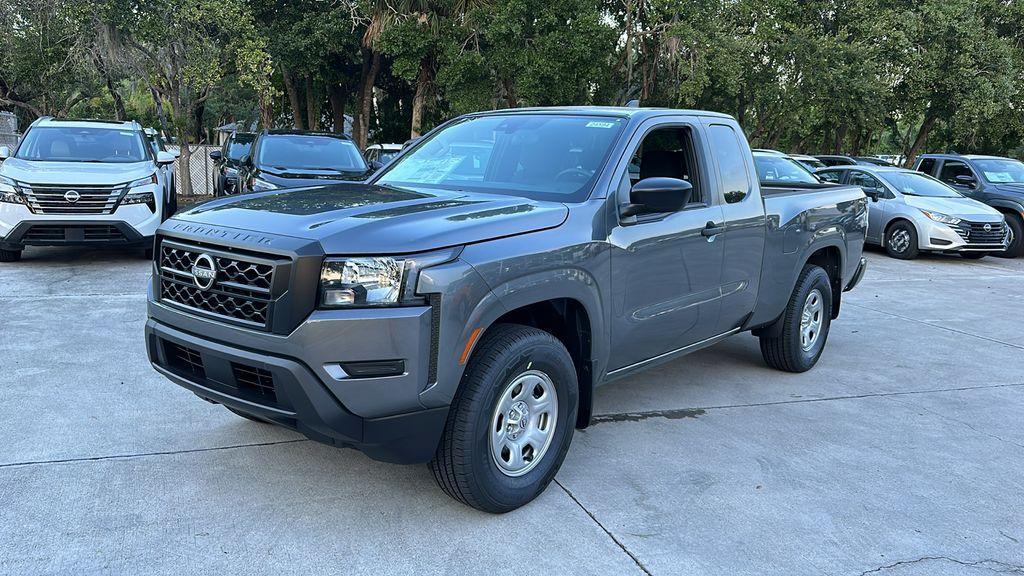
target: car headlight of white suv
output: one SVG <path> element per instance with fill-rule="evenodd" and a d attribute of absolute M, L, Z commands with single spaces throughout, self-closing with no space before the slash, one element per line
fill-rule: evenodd
<path fill-rule="evenodd" d="M 155 185 L 158 181 L 155 173 L 148 177 L 138 179 L 125 186 L 129 190 L 120 203 L 123 205 L 142 204 L 146 204 L 150 207 L 151 211 L 155 212 L 155 197 L 152 189 L 138 190 L 144 186 Z"/>
<path fill-rule="evenodd" d="M 0 176 L 0 202 L 19 204 L 25 204 L 25 198 L 18 188 L 17 182 L 10 178 L 4 176 Z"/>

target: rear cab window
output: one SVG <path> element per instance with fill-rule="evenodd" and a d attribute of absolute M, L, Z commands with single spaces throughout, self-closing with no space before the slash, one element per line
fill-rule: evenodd
<path fill-rule="evenodd" d="M 745 160 L 746 154 L 740 144 L 738 136 L 732 127 L 724 124 L 710 124 L 708 129 L 712 153 L 718 163 L 720 179 L 725 201 L 729 203 L 735 203 L 741 201 L 749 195 L 752 185 Z"/>

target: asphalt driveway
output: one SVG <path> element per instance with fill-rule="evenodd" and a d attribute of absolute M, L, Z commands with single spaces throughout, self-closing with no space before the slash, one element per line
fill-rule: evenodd
<path fill-rule="evenodd" d="M 356 452 L 321 446 L 291 432 L 244 420 L 171 384 L 148 367 L 142 337 L 149 266 L 138 254 L 36 248 L 19 263 L 0 265 L 0 498 L 0 573 L 7 574 L 517 574 L 751 574 L 920 575 L 1024 573 L 1024 260 L 929 257 L 902 263 L 873 252 L 864 284 L 848 296 L 819 366 L 801 376 L 775 372 L 762 365 L 756 339 L 748 334 L 599 391 L 596 424 L 577 434 L 557 482 L 533 504 L 502 517 L 483 514 L 452 502 L 435 487 L 425 467 L 378 464 Z"/>

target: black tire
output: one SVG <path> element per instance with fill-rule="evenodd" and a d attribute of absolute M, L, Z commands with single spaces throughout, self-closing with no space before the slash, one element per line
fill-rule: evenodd
<path fill-rule="evenodd" d="M 805 372 L 816 364 L 825 346 L 830 327 L 832 309 L 832 288 L 829 276 L 821 267 L 808 264 L 803 269 L 781 319 L 781 325 L 776 336 L 760 336 L 760 346 L 763 358 L 770 367 L 787 372 Z M 803 347 L 801 326 L 803 313 L 811 295 L 816 290 L 822 304 L 819 311 L 820 326 L 809 348 Z"/>
<path fill-rule="evenodd" d="M 499 324 L 488 330 L 473 353 L 451 407 L 441 441 L 434 458 L 429 465 L 436 482 L 445 493 L 468 506 L 490 513 L 505 513 L 525 505 L 544 491 L 560 467 L 571 442 L 578 408 L 578 387 L 576 370 L 571 357 L 561 342 L 548 333 L 534 328 L 511 324 Z M 528 370 L 542 373 L 550 378 L 558 403 L 551 439 L 535 464 L 519 476 L 510 476 L 500 469 L 491 448 L 491 427 L 498 403 L 513 383 Z"/>
<path fill-rule="evenodd" d="M 225 405 L 225 408 L 236 415 L 251 421 L 256 422 L 262 424 L 273 424 L 273 423 L 261 418 L 239 411 Z"/>
<path fill-rule="evenodd" d="M 0 262 L 15 262 L 20 260 L 22 255 L 22 250 L 10 250 L 0 249 Z"/>
<path fill-rule="evenodd" d="M 1020 215 L 1014 214 L 1006 214 L 1006 223 L 1010 230 L 1011 238 L 1011 242 L 1007 250 L 994 254 L 1005 258 L 1016 258 L 1024 255 L 1024 220 Z"/>
<path fill-rule="evenodd" d="M 894 258 L 908 260 L 916 258 L 919 253 L 918 235 L 916 229 L 913 224 L 907 221 L 900 220 L 890 226 L 885 235 L 885 248 L 888 255 Z M 898 234 L 902 235 L 903 231 L 909 235 L 909 239 L 905 244 L 900 238 L 896 243 L 898 250 L 894 248 L 893 238 Z"/>
<path fill-rule="evenodd" d="M 959 252 L 959 255 L 963 258 L 971 260 L 978 260 L 988 255 L 988 253 L 984 252 Z"/>

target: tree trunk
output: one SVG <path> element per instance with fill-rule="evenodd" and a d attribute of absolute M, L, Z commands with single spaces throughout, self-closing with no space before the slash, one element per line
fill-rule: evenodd
<path fill-rule="evenodd" d="M 517 108 L 519 105 L 516 89 L 514 81 L 510 79 L 505 79 L 503 83 L 507 105 L 510 108 Z"/>
<path fill-rule="evenodd" d="M 293 117 L 293 127 L 297 129 L 304 129 L 302 108 L 300 102 L 298 92 L 291 73 L 282 65 L 280 68 L 284 85 L 289 101 Z"/>
<path fill-rule="evenodd" d="M 348 98 L 348 93 L 339 83 L 332 83 L 328 85 L 328 93 L 333 119 L 333 128 L 335 133 L 344 133 L 345 129 L 345 108 Z"/>
<path fill-rule="evenodd" d="M 307 114 L 307 120 L 306 124 L 309 130 L 319 130 L 320 108 L 320 102 L 315 92 L 314 85 L 314 78 L 310 75 L 305 77 L 305 90 Z"/>
<path fill-rule="evenodd" d="M 929 113 L 926 113 L 925 119 L 920 128 L 910 148 L 906 152 L 904 167 L 908 168 L 912 167 L 916 158 L 931 132 L 934 127 L 937 118 Z"/>
<path fill-rule="evenodd" d="M 170 134 L 167 121 L 165 110 L 164 110 L 162 98 L 157 90 L 151 86 L 150 88 L 151 94 L 156 110 L 162 133 L 166 135 Z"/>
<path fill-rule="evenodd" d="M 357 109 L 354 122 L 352 138 L 360 149 L 364 149 L 367 143 L 372 103 L 373 91 L 376 77 L 380 67 L 380 53 L 374 50 L 364 50 L 363 71 L 357 101 Z"/>
<path fill-rule="evenodd" d="M 431 81 L 431 72 L 429 60 L 426 57 L 421 60 L 412 107 L 412 118 L 411 123 L 410 138 L 415 138 L 420 136 L 422 132 L 422 120 Z"/>
<path fill-rule="evenodd" d="M 190 167 L 191 153 L 189 146 L 188 129 L 179 129 L 177 136 L 180 154 L 177 162 L 178 166 L 178 176 L 175 180 L 178 192 L 181 196 L 190 197 L 194 194 L 192 184 Z"/>

